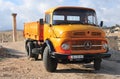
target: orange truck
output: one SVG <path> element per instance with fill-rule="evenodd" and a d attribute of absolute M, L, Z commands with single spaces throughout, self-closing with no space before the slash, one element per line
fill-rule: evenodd
<path fill-rule="evenodd" d="M 105 33 L 101 28 L 103 24 L 103 22 L 102 20 L 99 26 L 97 23 L 97 19 L 95 10 L 90 8 L 80 7 L 58 7 L 47 10 L 45 13 L 45 17 L 43 22 L 43 19 L 40 19 L 40 21 L 27 23 L 24 24 L 24 37 L 26 38 L 25 45 L 26 50 L 29 58 L 33 58 L 36 60 L 37 60 L 39 55 L 41 55 L 41 59 L 43 59 L 44 64 L 45 68 L 48 72 L 52 72 L 56 71 L 58 63 L 65 63 L 63 64 L 72 63 L 87 63 L 94 62 L 94 69 L 96 70 L 100 70 L 101 66 L 101 62 L 103 58 L 108 58 L 112 55 L 108 53 L 108 43 L 106 38 Z"/>

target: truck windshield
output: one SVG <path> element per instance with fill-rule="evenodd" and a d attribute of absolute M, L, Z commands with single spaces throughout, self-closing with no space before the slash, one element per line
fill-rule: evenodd
<path fill-rule="evenodd" d="M 53 25 L 66 24 L 84 24 L 97 25 L 97 20 L 95 11 L 86 9 L 80 9 L 76 8 L 72 9 L 68 8 L 70 9 L 65 8 L 63 9 L 58 9 L 54 11 L 53 16 L 53 22 L 52 20 L 53 24 Z"/>

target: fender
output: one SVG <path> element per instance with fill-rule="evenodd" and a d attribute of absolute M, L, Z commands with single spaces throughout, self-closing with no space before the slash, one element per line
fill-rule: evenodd
<path fill-rule="evenodd" d="M 52 58 L 55 58 L 55 52 L 54 54 L 55 50 L 51 41 L 50 40 L 46 40 L 43 45 L 42 50 L 42 54 L 43 54 L 45 47 L 48 46 L 48 47 L 50 51 L 51 52 L 49 52 Z"/>
<path fill-rule="evenodd" d="M 49 48 L 50 52 L 55 52 L 55 50 L 51 41 L 50 40 L 46 40 L 45 42 L 46 44 Z"/>

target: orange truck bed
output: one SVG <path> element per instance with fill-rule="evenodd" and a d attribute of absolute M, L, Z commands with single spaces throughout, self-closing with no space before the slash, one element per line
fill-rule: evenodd
<path fill-rule="evenodd" d="M 24 36 L 25 38 L 29 38 L 33 40 L 43 41 L 43 26 L 44 25 L 40 24 L 40 22 L 32 22 L 28 23 L 25 23 L 24 26 Z"/>

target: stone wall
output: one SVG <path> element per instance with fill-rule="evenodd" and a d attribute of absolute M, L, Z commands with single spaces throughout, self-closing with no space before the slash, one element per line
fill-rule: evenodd
<path fill-rule="evenodd" d="M 12 31 L 8 31 L 4 32 L 0 32 L 0 43 L 7 42 L 12 42 L 13 40 L 13 36 Z M 17 41 L 21 41 L 24 40 L 23 33 L 23 31 L 17 31 Z"/>
<path fill-rule="evenodd" d="M 116 50 L 120 50 L 120 38 L 116 36 L 108 36 L 110 37 L 106 37 L 108 38 L 109 46 L 110 48 Z"/>

